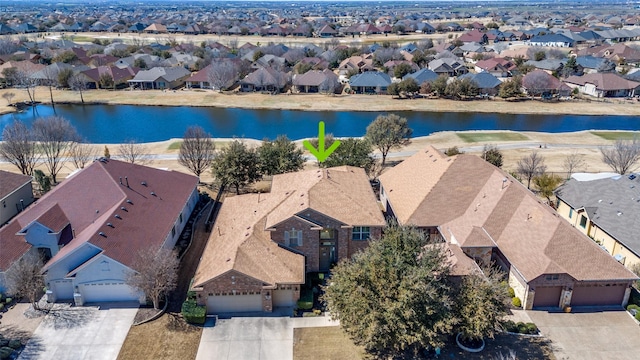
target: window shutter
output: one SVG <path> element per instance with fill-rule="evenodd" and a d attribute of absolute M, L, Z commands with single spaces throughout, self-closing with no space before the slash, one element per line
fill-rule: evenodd
<path fill-rule="evenodd" d="M 290 235 L 289 231 L 285 231 L 284 233 L 285 245 L 288 246 L 290 245 Z"/>
<path fill-rule="evenodd" d="M 302 246 L 303 245 L 302 236 L 302 230 L 298 230 L 297 239 L 297 244 L 298 246 Z"/>

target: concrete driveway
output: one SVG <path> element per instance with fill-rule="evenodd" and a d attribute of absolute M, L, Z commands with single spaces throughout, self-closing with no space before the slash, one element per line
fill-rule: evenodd
<path fill-rule="evenodd" d="M 640 353 L 640 327 L 630 316 L 626 311 L 618 311 L 585 312 L 563 313 L 551 313 L 543 311 L 527 311 L 528 315 L 538 327 L 543 335 L 551 340 L 554 353 L 558 359 L 594 360 L 599 359 L 605 360 L 636 359 Z"/>
<path fill-rule="evenodd" d="M 107 360 L 112 360 L 116 359 L 138 309 L 137 304 L 103 304 L 93 307 L 56 307 L 47 315 L 39 326 L 18 359 L 25 360 L 39 359 L 76 360 L 84 359 Z"/>
<path fill-rule="evenodd" d="M 338 326 L 339 322 L 333 322 L 327 317 L 294 318 L 284 317 L 233 317 L 229 319 L 218 319 L 214 326 L 212 321 L 205 326 L 201 338 L 196 360 L 206 360 L 210 359 L 223 360 L 291 360 L 293 356 L 293 329 L 304 327 Z"/>

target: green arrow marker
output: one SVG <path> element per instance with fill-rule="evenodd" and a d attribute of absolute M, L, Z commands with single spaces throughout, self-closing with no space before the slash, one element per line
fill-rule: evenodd
<path fill-rule="evenodd" d="M 306 140 L 303 141 L 303 145 L 316 157 L 319 162 L 324 162 L 330 154 L 334 152 L 338 148 L 340 144 L 340 140 L 335 140 L 328 149 L 325 149 L 325 125 L 323 121 L 320 121 L 318 125 L 318 149 L 314 148 L 310 141 Z"/>

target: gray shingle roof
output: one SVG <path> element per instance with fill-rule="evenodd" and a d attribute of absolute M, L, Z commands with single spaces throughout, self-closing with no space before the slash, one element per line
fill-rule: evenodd
<path fill-rule="evenodd" d="M 355 75 L 351 77 L 349 83 L 351 86 L 384 87 L 391 85 L 391 80 L 389 76 L 385 73 L 374 71 L 369 71 L 359 74 Z"/>
<path fill-rule="evenodd" d="M 497 78 L 493 75 L 487 72 L 482 72 L 477 74 L 468 73 L 459 77 L 461 79 L 468 78 L 475 83 L 481 89 L 490 89 L 497 88 L 502 82 Z"/>
<path fill-rule="evenodd" d="M 615 176 L 617 177 L 588 181 L 579 181 L 572 179 L 562 186 L 556 192 L 557 197 L 568 204 L 574 209 L 585 208 L 590 220 L 598 227 L 622 243 L 633 252 L 640 255 L 640 175 L 632 180 L 627 176 Z"/>
<path fill-rule="evenodd" d="M 421 84 L 425 82 L 429 82 L 433 81 L 437 79 L 439 75 L 437 74 L 433 71 L 427 68 L 424 68 L 416 72 L 408 74 L 403 77 L 403 80 L 410 78 L 412 78 L 417 82 L 415 83 Z"/>
<path fill-rule="evenodd" d="M 171 82 L 179 79 L 184 77 L 188 77 L 191 73 L 187 70 L 181 67 L 164 68 L 162 67 L 155 67 L 149 70 L 144 70 L 137 73 L 133 80 L 134 82 L 147 81 L 155 81 L 162 77 L 166 80 Z"/>

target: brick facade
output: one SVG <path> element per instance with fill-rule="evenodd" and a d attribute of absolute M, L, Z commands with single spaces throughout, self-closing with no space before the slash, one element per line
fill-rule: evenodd
<path fill-rule="evenodd" d="M 298 215 L 306 220 L 303 220 L 297 217 L 292 217 L 276 226 L 276 230 L 271 232 L 271 240 L 286 246 L 284 231 L 302 230 L 302 245 L 300 246 L 294 243 L 289 243 L 288 247 L 305 255 L 306 259 L 306 272 L 316 272 L 320 271 L 320 245 L 322 241 L 334 242 L 336 249 L 335 260 L 336 262 L 349 257 L 368 246 L 368 241 L 356 240 L 352 240 L 352 228 L 343 227 L 343 223 L 312 210 L 308 209 Z M 333 230 L 333 239 L 320 239 L 320 232 L 319 227 Z M 382 227 L 370 227 L 370 238 L 379 238 L 382 233 Z"/>
<path fill-rule="evenodd" d="M 258 293 L 262 293 L 265 284 L 252 278 L 235 271 L 230 271 L 205 284 L 202 289 L 197 291 L 197 304 L 206 306 L 207 297 L 212 295 L 229 294 L 234 294 L 234 290 L 236 294 L 248 293 L 246 294 Z"/>

